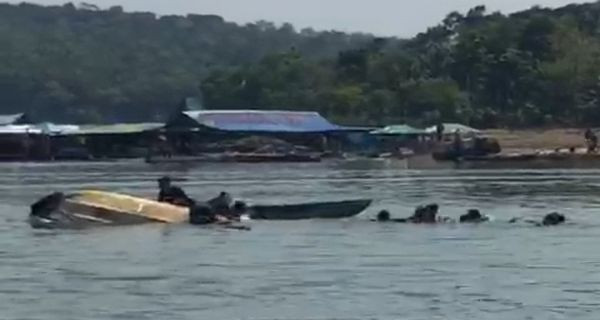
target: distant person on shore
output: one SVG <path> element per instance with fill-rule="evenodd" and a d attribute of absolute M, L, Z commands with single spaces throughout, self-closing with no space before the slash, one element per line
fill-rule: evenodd
<path fill-rule="evenodd" d="M 458 129 L 454 131 L 454 135 L 453 140 L 452 147 L 454 155 L 454 158 L 458 160 L 460 158 L 463 156 L 464 144 L 462 138 L 461 133 L 459 129 Z"/>
<path fill-rule="evenodd" d="M 445 128 L 442 122 L 438 123 L 436 127 L 436 131 L 437 141 L 439 142 L 443 141 L 444 134 Z"/>
<path fill-rule="evenodd" d="M 598 145 L 598 138 L 596 134 L 590 129 L 587 129 L 585 133 L 585 137 L 586 143 L 588 147 L 588 153 L 593 153 L 597 151 Z"/>

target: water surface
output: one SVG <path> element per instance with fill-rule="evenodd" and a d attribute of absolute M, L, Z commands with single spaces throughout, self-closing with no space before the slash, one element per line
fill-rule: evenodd
<path fill-rule="evenodd" d="M 493 319 L 596 319 L 600 313 L 600 170 L 412 171 L 393 166 L 349 166 L 332 163 L 299 165 L 231 165 L 213 164 L 194 167 L 153 166 L 135 162 L 95 164 L 0 164 L 0 319 L 46 320 L 91 319 Z M 166 173 L 180 179 L 178 183 L 197 199 L 206 199 L 224 190 L 255 203 L 281 203 L 370 197 L 376 200 L 372 208 L 358 218 L 340 221 L 253 222 L 251 233 L 184 226 L 151 225 L 135 227 L 62 232 L 35 231 L 25 223 L 29 204 L 49 192 L 94 188 L 155 197 L 155 179 Z M 431 226 L 379 225 L 367 220 L 384 207 L 398 217 L 409 216 L 414 205 L 437 201 L 444 215 L 456 217 L 472 206 L 496 217 L 496 222 L 478 226 L 447 225 Z M 568 214 L 572 224 L 556 228 L 537 228 L 503 223 L 515 215 L 538 218 L 552 210 Z"/>

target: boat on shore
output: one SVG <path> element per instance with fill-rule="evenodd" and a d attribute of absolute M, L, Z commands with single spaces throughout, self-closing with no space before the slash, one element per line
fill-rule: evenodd
<path fill-rule="evenodd" d="M 322 202 L 301 204 L 285 205 L 262 205 L 252 206 L 250 210 L 250 217 L 254 220 L 295 220 L 318 219 L 337 219 L 353 217 L 361 213 L 370 206 L 373 200 L 364 199 L 356 200 L 332 202 Z"/>

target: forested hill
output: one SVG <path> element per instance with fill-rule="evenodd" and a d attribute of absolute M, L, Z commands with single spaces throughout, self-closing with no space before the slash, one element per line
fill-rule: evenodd
<path fill-rule="evenodd" d="M 365 35 L 334 32 L 296 31 L 289 25 L 278 27 L 264 22 L 243 26 L 226 22 L 221 17 L 196 15 L 158 17 L 149 13 L 126 13 L 119 7 L 101 11 L 91 5 L 51 7 L 0 4 L 0 113 L 28 111 L 39 119 L 69 122 L 157 120 L 169 114 L 183 97 L 203 95 L 205 106 L 212 108 L 314 109 L 341 123 L 380 125 L 407 122 L 415 125 L 457 121 L 480 127 L 563 125 L 600 125 L 600 2 L 553 9 L 536 8 L 510 15 L 486 12 L 485 7 L 477 7 L 465 13 L 450 13 L 440 24 L 409 40 L 383 39 Z"/>
<path fill-rule="evenodd" d="M 317 32 L 311 29 L 297 31 L 289 24 L 278 26 L 264 21 L 241 26 L 212 15 L 158 16 L 151 13 L 126 13 L 119 7 L 102 10 L 88 4 L 47 7 L 29 4 L 13 5 L 0 3 L 0 113 L 28 111 L 38 118 L 66 122 L 158 120 L 169 112 L 184 96 L 199 96 L 201 80 L 215 67 L 229 67 L 259 62 L 264 56 L 293 50 L 309 60 L 335 59 L 339 51 L 362 47 L 373 41 L 373 36 L 362 34 L 346 34 L 339 32 Z"/>
<path fill-rule="evenodd" d="M 312 106 L 335 120 L 348 123 L 381 125 L 406 122 L 416 125 L 430 124 L 439 121 L 458 121 L 479 127 L 600 126 L 600 2 L 581 5 L 572 5 L 555 10 L 535 8 L 507 16 L 497 13 L 487 13 L 485 7 L 476 7 L 466 13 L 452 12 L 438 25 L 412 39 L 404 46 L 395 50 L 382 50 L 382 39 L 360 50 L 342 51 L 336 59 L 315 63 L 298 53 L 275 54 L 255 65 L 213 72 L 203 83 L 206 103 L 213 107 L 244 106 L 261 106 L 265 108 Z"/>

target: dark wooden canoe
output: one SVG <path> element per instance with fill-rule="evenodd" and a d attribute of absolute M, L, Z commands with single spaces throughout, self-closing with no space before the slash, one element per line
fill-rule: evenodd
<path fill-rule="evenodd" d="M 316 219 L 335 219 L 352 217 L 357 215 L 364 211 L 372 202 L 372 200 L 353 200 L 349 201 L 313 203 L 289 205 L 261 205 L 251 207 L 251 211 L 250 218 L 256 220 L 293 220 Z"/>

